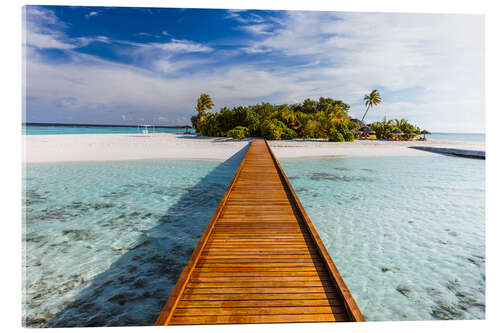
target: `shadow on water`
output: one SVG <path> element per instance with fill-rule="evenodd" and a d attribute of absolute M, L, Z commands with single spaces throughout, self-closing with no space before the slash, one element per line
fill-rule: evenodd
<path fill-rule="evenodd" d="M 218 166 L 196 184 L 160 218 L 157 225 L 143 234 L 137 242 L 135 247 L 127 251 L 106 270 L 95 277 L 89 286 L 77 294 L 73 301 L 67 305 L 48 322 L 48 327 L 122 326 L 148 326 L 153 325 L 172 289 L 217 206 L 247 150 L 249 145 Z"/>

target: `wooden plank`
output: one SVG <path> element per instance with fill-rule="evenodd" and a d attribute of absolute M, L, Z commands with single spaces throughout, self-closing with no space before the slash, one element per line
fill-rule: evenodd
<path fill-rule="evenodd" d="M 288 294 L 297 293 L 319 293 L 334 292 L 337 290 L 333 287 L 320 287 L 273 287 L 267 288 L 263 287 L 243 288 L 245 287 L 237 288 L 239 287 L 233 288 L 229 287 L 219 288 L 185 288 L 184 291 L 185 294 L 256 294 L 270 293 L 275 294 L 284 293 Z"/>
<path fill-rule="evenodd" d="M 197 308 L 218 307 L 255 307 L 288 306 L 336 306 L 343 305 L 342 301 L 338 299 L 309 299 L 278 300 L 272 299 L 274 300 L 233 300 L 215 301 L 211 300 L 193 301 L 189 301 L 181 300 L 178 304 L 178 308 L 189 308 L 193 307 Z"/>
<path fill-rule="evenodd" d="M 343 284 L 337 285 L 338 279 L 330 263 L 320 240 L 282 170 L 266 142 L 262 140 L 253 140 L 230 185 L 175 286 L 155 325 L 302 322 L 364 320 L 354 311 Z"/>
<path fill-rule="evenodd" d="M 302 266 L 297 267 L 265 267 L 267 268 L 259 267 L 201 267 L 196 271 L 205 272 L 225 272 L 229 273 L 238 272 L 299 272 L 327 272 L 326 268 L 322 267 L 306 266 L 308 267 Z"/>
<path fill-rule="evenodd" d="M 286 278 L 303 277 L 314 277 L 326 275 L 329 276 L 326 271 L 321 272 L 315 271 L 295 271 L 291 272 L 267 271 L 264 272 L 260 271 L 255 272 L 249 271 L 237 271 L 229 273 L 230 272 L 209 272 L 195 271 L 192 275 L 193 280 L 198 277 L 228 277 L 226 276 L 235 277 L 250 277 L 254 278 L 263 277 L 279 277 L 282 279 Z"/>
<path fill-rule="evenodd" d="M 215 301 L 238 300 L 307 300 L 330 299 L 338 298 L 338 294 L 335 292 L 319 292 L 313 293 L 311 292 L 307 293 L 304 292 L 300 293 L 253 293 L 245 295 L 240 293 L 232 294 L 182 294 L 182 300 L 187 300 L 191 301 L 193 300 L 200 301 L 198 300 Z"/>
<path fill-rule="evenodd" d="M 295 205 L 299 211 L 304 223 L 308 229 L 310 234 L 314 239 L 319 251 L 325 262 L 340 294 L 344 301 L 351 320 L 356 321 L 364 321 L 364 318 L 358 306 L 344 281 L 323 244 L 319 236 L 302 205 L 280 165 L 269 146 L 267 142 L 265 142 L 269 152 L 282 178 L 286 185 L 287 189 L 291 196 Z"/>
<path fill-rule="evenodd" d="M 302 255 L 288 255 L 284 254 L 276 255 L 241 255 L 202 255 L 199 260 L 203 260 L 230 259 L 245 259 L 258 260 L 260 259 L 265 260 L 270 259 L 274 260 L 279 259 L 317 259 L 321 258 L 317 255 L 304 254 Z"/>
<path fill-rule="evenodd" d="M 329 281 L 329 276 L 325 274 L 326 275 L 308 276 L 268 276 L 226 276 L 197 276 L 199 277 L 192 276 L 189 283 L 209 283 L 232 282 L 256 282 L 260 281 L 271 282 L 300 282 L 323 281 Z"/>
<path fill-rule="evenodd" d="M 325 306 L 320 306 L 300 307 L 295 306 L 285 307 L 278 307 L 274 306 L 268 307 L 222 307 L 216 308 L 212 307 L 198 308 L 178 308 L 175 314 L 177 316 L 193 316 L 208 315 L 206 316 L 214 315 L 218 316 L 231 315 L 239 316 L 244 315 L 270 315 L 293 314 L 297 315 L 308 314 L 316 314 L 345 313 L 343 306 L 333 306 L 327 305 Z"/>
<path fill-rule="evenodd" d="M 292 323 L 315 322 L 349 321 L 348 315 L 334 314 L 306 314 L 298 316 L 298 315 L 293 314 L 291 315 L 265 315 L 243 316 L 193 316 L 189 317 L 185 316 L 174 316 L 170 325 L 184 325 L 188 324 L 192 325 L 201 324 L 230 324 L 270 323 Z"/>
<path fill-rule="evenodd" d="M 224 195 L 219 204 L 211 220 L 207 226 L 182 273 L 181 274 L 168 299 L 165 305 L 155 323 L 155 325 L 167 325 L 172 316 L 177 303 L 179 301 L 183 291 L 189 280 L 191 274 L 215 225 L 218 218 L 222 211 L 226 201 L 244 166 L 249 152 L 247 151 L 237 171 Z"/>
<path fill-rule="evenodd" d="M 291 287 L 295 288 L 298 287 L 323 287 L 326 282 L 320 280 L 314 281 L 230 281 L 222 282 L 218 281 L 208 282 L 195 282 L 191 280 L 188 284 L 186 288 L 213 288 L 217 287 L 222 288 L 226 287 L 237 288 L 267 288 L 280 287 L 278 288 Z"/>

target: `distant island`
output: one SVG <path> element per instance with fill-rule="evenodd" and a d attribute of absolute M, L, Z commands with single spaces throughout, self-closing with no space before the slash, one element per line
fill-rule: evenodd
<path fill-rule="evenodd" d="M 360 120 L 349 117 L 350 106 L 342 101 L 330 98 L 320 97 L 319 100 L 305 99 L 302 103 L 277 105 L 266 103 L 247 106 L 236 106 L 231 109 L 224 107 L 215 113 L 207 112 L 208 109 L 212 109 L 214 105 L 209 95 L 204 93 L 198 98 L 196 108 L 197 114 L 191 118 L 192 125 L 201 135 L 216 137 L 231 137 L 237 139 L 242 139 L 248 137 L 262 137 L 269 140 L 288 140 L 298 138 L 317 138 L 337 142 L 352 141 L 356 138 L 373 138 L 391 140 L 410 140 L 423 133 L 418 126 L 409 123 L 406 119 L 386 119 L 366 125 Z M 380 95 L 374 89 L 369 95 L 365 95 L 366 114 L 369 108 L 381 102 Z"/>

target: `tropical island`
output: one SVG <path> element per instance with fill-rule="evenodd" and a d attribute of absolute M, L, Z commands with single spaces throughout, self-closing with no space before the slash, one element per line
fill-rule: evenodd
<path fill-rule="evenodd" d="M 223 137 L 231 137 L 235 139 L 242 139 L 248 137 L 262 137 L 269 140 L 287 140 L 299 138 L 308 139 L 323 139 L 334 142 L 349 142 L 359 138 L 390 140 L 413 140 L 417 135 L 429 133 L 410 123 L 405 118 L 387 120 L 385 116 L 381 121 L 371 123 L 367 126 L 363 121 L 369 109 L 382 102 L 380 95 L 377 90 L 373 90 L 364 98 L 366 110 L 361 120 L 349 117 L 350 106 L 342 101 L 330 98 L 320 97 L 319 100 L 305 99 L 302 103 L 277 105 L 268 103 L 264 103 L 247 106 L 237 106 L 230 109 L 226 107 L 221 108 L 219 112 L 213 113 L 206 111 L 213 108 L 214 104 L 210 96 L 203 92 L 197 100 L 196 110 L 197 114 L 190 119 L 194 127 L 202 136 Z"/>

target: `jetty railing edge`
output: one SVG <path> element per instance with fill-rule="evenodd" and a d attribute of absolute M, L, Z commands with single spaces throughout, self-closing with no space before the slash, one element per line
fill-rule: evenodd
<path fill-rule="evenodd" d="M 250 147 L 253 141 L 249 142 L 249 146 L 234 176 L 210 221 L 203 233 L 188 262 L 183 270 L 170 294 L 170 295 L 154 325 L 157 326 L 164 326 L 168 325 L 173 313 L 186 286 L 196 265 L 207 242 L 212 232 L 220 214 L 235 183 L 239 176 L 247 158 Z"/>
<path fill-rule="evenodd" d="M 292 197 L 293 201 L 301 216 L 311 236 L 314 240 L 319 252 L 327 267 L 330 276 L 335 282 L 336 287 L 345 305 L 349 315 L 352 321 L 361 322 L 365 320 L 358 306 L 339 272 L 324 245 L 320 237 L 297 196 L 277 159 L 271 149 L 267 140 L 264 140 L 267 148 L 277 168 L 281 178 L 285 183 L 288 190 Z"/>

